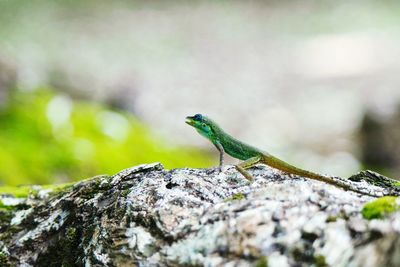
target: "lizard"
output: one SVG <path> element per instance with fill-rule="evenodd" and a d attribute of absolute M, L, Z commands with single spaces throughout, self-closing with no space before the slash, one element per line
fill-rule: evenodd
<path fill-rule="evenodd" d="M 352 186 L 352 182 L 338 177 L 320 174 L 302 169 L 292 165 L 266 152 L 238 140 L 227 133 L 215 122 L 206 116 L 199 114 L 192 116 L 187 116 L 185 122 L 196 129 L 199 133 L 213 143 L 219 152 L 219 170 L 221 173 L 224 163 L 224 154 L 226 153 L 233 157 L 244 161 L 234 166 L 236 170 L 244 176 L 247 180 L 252 181 L 254 177 L 246 170 L 258 164 L 264 164 L 289 174 L 298 175 L 330 184 L 346 190 L 353 191 L 357 193 L 373 196 L 382 196 L 380 195 L 365 191 L 356 186 Z"/>

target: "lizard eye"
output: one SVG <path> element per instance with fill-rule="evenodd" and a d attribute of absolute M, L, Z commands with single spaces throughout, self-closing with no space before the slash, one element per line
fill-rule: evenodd
<path fill-rule="evenodd" d="M 195 120 L 200 121 L 202 120 L 202 115 L 200 114 L 196 114 L 194 117 Z"/>
<path fill-rule="evenodd" d="M 202 123 L 202 127 L 205 128 L 208 126 L 204 123 Z"/>

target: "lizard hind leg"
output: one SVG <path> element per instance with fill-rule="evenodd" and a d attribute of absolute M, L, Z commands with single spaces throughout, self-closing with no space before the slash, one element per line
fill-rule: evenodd
<path fill-rule="evenodd" d="M 250 181 L 252 181 L 253 180 L 253 176 L 248 172 L 245 170 L 254 166 L 262 160 L 262 158 L 258 156 L 256 156 L 248 159 L 236 165 L 235 166 L 235 167 L 239 173 L 240 172 L 244 177 Z"/>

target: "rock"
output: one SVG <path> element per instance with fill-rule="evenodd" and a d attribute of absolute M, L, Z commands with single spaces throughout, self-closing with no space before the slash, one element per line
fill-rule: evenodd
<path fill-rule="evenodd" d="M 258 167 L 251 170 L 255 179 L 251 184 L 237 173 L 233 166 L 228 166 L 221 174 L 215 169 L 184 169 L 166 170 L 158 163 L 142 165 L 124 170 L 113 176 L 100 176 L 82 181 L 58 191 L 41 193 L 41 189 L 25 198 L 16 199 L 9 195 L 1 196 L 9 202 L 0 209 L 0 266 L 182 266 L 400 266 L 400 220 L 396 212 L 381 220 L 364 220 L 361 213 L 364 204 L 374 199 L 373 197 L 343 190 L 334 186 L 305 178 L 283 174 L 267 167 Z M 359 174 L 353 183 L 360 183 L 369 192 L 379 192 L 379 186 L 367 184 Z"/>

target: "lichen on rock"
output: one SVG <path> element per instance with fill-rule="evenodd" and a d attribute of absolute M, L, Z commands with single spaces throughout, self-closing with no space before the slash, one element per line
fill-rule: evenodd
<path fill-rule="evenodd" d="M 250 170 L 255 178 L 251 184 L 239 175 L 233 166 L 227 166 L 221 174 L 215 169 L 186 169 L 165 170 L 160 163 L 141 165 L 124 170 L 113 176 L 97 176 L 60 189 L 39 188 L 24 197 L 5 194 L 0 199 L 8 198 L 14 206 L 3 205 L 0 211 L 0 263 L 21 266 L 256 266 L 366 266 L 365 255 L 368 255 L 368 266 L 393 266 L 400 261 L 397 249 L 393 249 L 400 241 L 399 218 L 392 215 L 378 222 L 363 219 L 362 215 L 373 197 L 359 194 L 305 178 L 283 174 L 267 167 L 258 167 Z M 372 186 L 358 175 L 352 183 L 362 183 L 361 187 L 370 192 L 387 193 L 387 187 L 380 188 L 377 180 Z"/>

